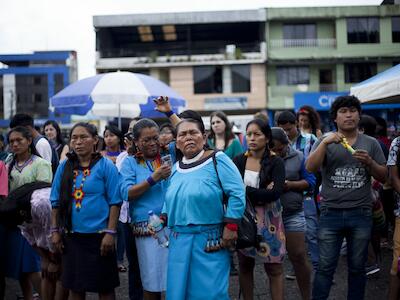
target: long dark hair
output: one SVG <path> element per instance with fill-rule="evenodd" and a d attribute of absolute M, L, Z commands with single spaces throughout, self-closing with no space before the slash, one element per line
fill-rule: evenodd
<path fill-rule="evenodd" d="M 318 129 L 319 131 L 320 129 L 320 119 L 319 115 L 316 110 L 312 107 L 307 105 L 303 105 L 299 110 L 296 115 L 297 122 L 299 122 L 299 119 L 300 115 L 303 115 L 308 117 L 311 128 L 312 134 L 316 135 Z"/>
<path fill-rule="evenodd" d="M 10 135 L 15 132 L 16 132 L 20 133 L 23 137 L 29 140 L 30 138 L 31 142 L 31 143 L 28 150 L 31 154 L 38 155 L 38 154 L 34 145 L 33 141 L 33 137 L 30 130 L 26 127 L 22 126 L 16 126 L 9 131 L 7 137 L 8 142 L 9 144 Z M 11 162 L 10 162 L 8 170 L 9 179 L 12 180 L 11 173 L 12 170 L 16 162 L 16 158 L 14 154 Z"/>
<path fill-rule="evenodd" d="M 43 126 L 43 133 L 45 132 L 45 128 L 49 125 L 53 126 L 56 131 L 56 140 L 57 144 L 64 146 L 65 145 L 65 141 L 63 139 L 62 135 L 61 130 L 57 122 L 53 120 L 49 120 L 45 122 Z"/>
<path fill-rule="evenodd" d="M 229 121 L 226 115 L 226 114 L 221 111 L 215 111 L 217 112 L 213 112 L 210 116 L 210 123 L 212 123 L 212 118 L 216 117 L 220 118 L 225 124 L 224 141 L 225 141 L 224 150 L 229 146 L 229 141 L 235 138 L 235 136 L 232 130 L 232 125 Z M 214 148 L 216 145 L 216 137 L 215 133 L 212 128 L 212 124 L 210 127 L 210 131 L 209 138 L 213 141 L 214 145 Z"/>
<path fill-rule="evenodd" d="M 266 144 L 264 152 L 260 162 L 261 167 L 260 170 L 260 183 L 269 182 L 270 180 L 271 157 L 272 155 L 270 149 L 270 148 L 272 144 L 272 135 L 271 128 L 268 123 L 260 119 L 252 119 L 246 126 L 246 132 L 248 128 L 252 124 L 256 125 L 265 136 L 268 141 Z"/>
<path fill-rule="evenodd" d="M 73 187 L 73 178 L 74 170 L 78 170 L 80 167 L 80 162 L 78 157 L 72 149 L 67 155 L 68 160 L 66 161 L 63 174 L 62 175 L 60 191 L 60 202 L 58 224 L 60 228 L 64 228 L 71 231 L 72 226 L 71 222 L 72 208 L 72 203 L 71 194 Z M 73 126 L 70 132 L 70 138 L 73 132 L 77 127 L 81 127 L 85 128 L 88 133 L 93 137 L 98 137 L 96 126 L 89 123 L 80 122 Z M 103 157 L 93 149 L 93 151 L 89 168 L 90 169 Z"/>
<path fill-rule="evenodd" d="M 122 150 L 124 149 L 124 136 L 122 132 L 117 126 L 113 125 L 107 125 L 103 133 L 103 139 L 107 130 L 109 131 L 118 137 L 119 141 L 119 146 L 121 151 Z M 105 142 L 104 143 L 105 145 Z"/>

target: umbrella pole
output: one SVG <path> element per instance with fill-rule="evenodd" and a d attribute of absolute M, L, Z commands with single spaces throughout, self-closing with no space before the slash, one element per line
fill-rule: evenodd
<path fill-rule="evenodd" d="M 119 102 L 118 107 L 118 127 L 121 131 L 122 130 L 121 123 L 121 105 Z"/>

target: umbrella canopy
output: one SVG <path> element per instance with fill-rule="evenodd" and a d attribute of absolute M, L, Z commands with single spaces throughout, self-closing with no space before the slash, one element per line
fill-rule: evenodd
<path fill-rule="evenodd" d="M 98 116 L 119 117 L 134 117 L 139 115 L 140 111 L 139 104 L 147 105 L 154 99 L 160 96 L 168 96 L 172 102 L 186 103 L 183 98 L 166 84 L 150 76 L 142 74 L 127 72 L 112 72 L 98 75 L 80 80 L 68 86 L 51 98 L 51 103 L 56 113 L 86 115 L 91 109 L 93 114 Z"/>
<path fill-rule="evenodd" d="M 350 94 L 356 96 L 362 102 L 385 103 L 400 103 L 400 64 L 395 66 L 368 79 L 350 88 Z"/>

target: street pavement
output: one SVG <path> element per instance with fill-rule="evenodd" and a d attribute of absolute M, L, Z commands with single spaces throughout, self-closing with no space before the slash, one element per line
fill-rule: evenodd
<path fill-rule="evenodd" d="M 370 300 L 380 300 L 387 299 L 388 288 L 389 284 L 389 273 L 392 256 L 392 250 L 384 248 L 382 251 L 382 261 L 380 265 L 381 271 L 369 277 L 367 282 L 366 295 L 365 299 Z M 346 299 L 347 287 L 347 275 L 346 256 L 341 256 L 335 276 L 335 280 L 336 284 L 332 286 L 329 299 L 334 300 L 342 300 Z M 256 262 L 255 275 L 255 299 L 270 299 L 269 287 L 265 273 L 262 264 Z M 297 286 L 296 281 L 285 280 L 285 299 L 290 300 L 294 300 L 301 299 Z M 129 300 L 127 285 L 127 273 L 120 273 L 121 286 L 116 290 L 117 300 Z M 20 292 L 17 282 L 12 280 L 7 280 L 6 300 L 16 300 Z M 229 292 L 232 300 L 239 299 L 239 291 L 238 276 L 231 276 Z M 286 273 L 290 266 L 290 262 L 286 259 L 284 265 Z M 97 295 L 89 294 L 87 297 L 88 300 L 97 299 Z"/>

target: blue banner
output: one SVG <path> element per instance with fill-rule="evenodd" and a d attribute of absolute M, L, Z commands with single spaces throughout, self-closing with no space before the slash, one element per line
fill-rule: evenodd
<path fill-rule="evenodd" d="M 337 97 L 350 94 L 348 92 L 300 92 L 294 94 L 294 109 L 296 113 L 302 106 L 307 105 L 311 106 L 318 111 L 327 111 L 330 109 L 331 105 Z M 396 103 L 391 104 L 363 104 L 362 107 L 363 110 L 370 110 L 375 109 L 373 110 L 388 109 L 400 109 L 400 104 Z"/>

